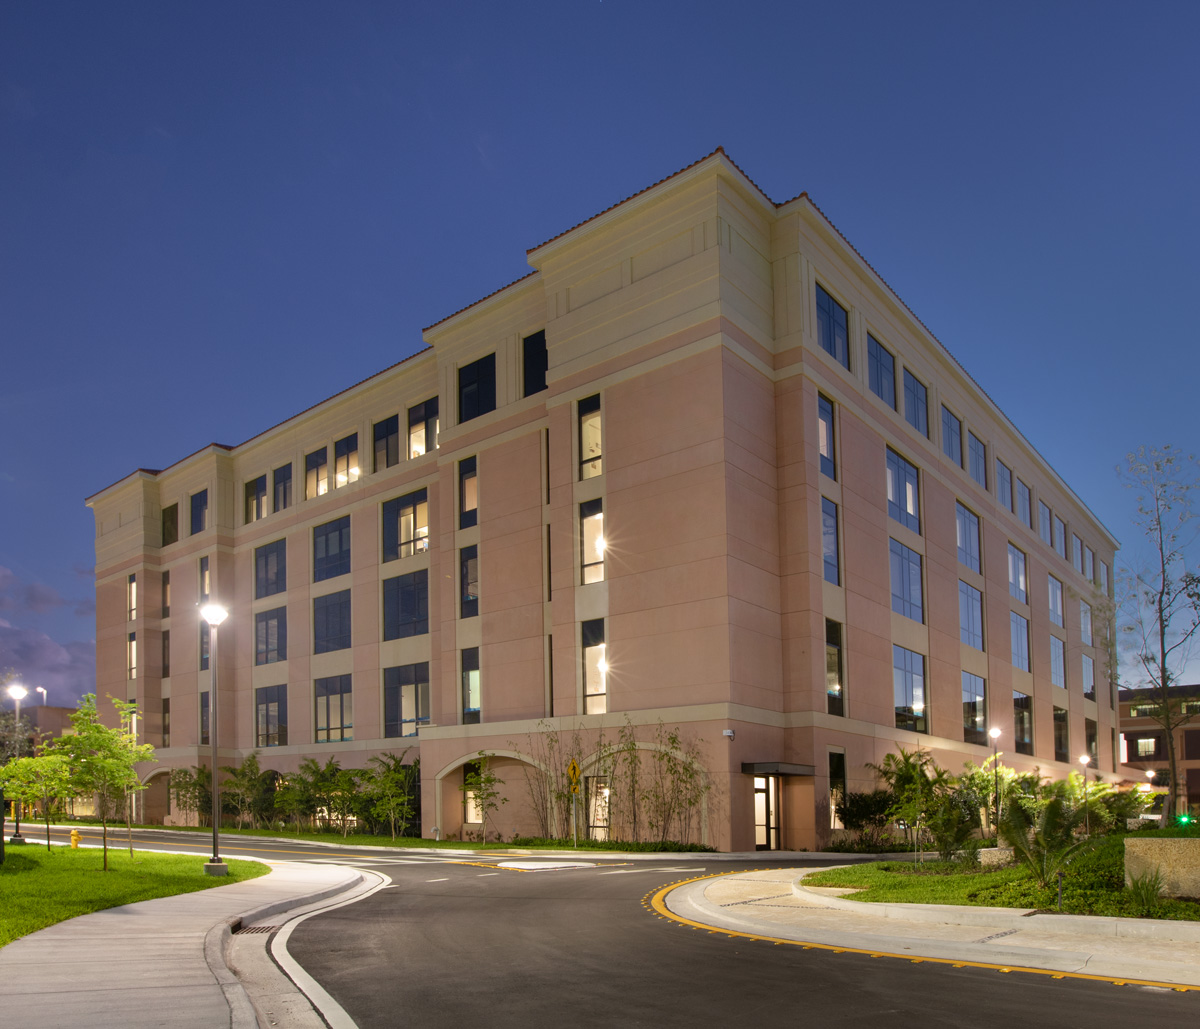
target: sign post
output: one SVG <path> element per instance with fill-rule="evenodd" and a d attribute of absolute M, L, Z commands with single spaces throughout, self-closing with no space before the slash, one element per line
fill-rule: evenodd
<path fill-rule="evenodd" d="M 579 791 L 579 766 L 573 758 L 568 765 L 567 773 L 569 778 L 572 803 L 572 817 L 573 845 L 576 849 L 578 845 L 577 822 L 577 799 Z"/>

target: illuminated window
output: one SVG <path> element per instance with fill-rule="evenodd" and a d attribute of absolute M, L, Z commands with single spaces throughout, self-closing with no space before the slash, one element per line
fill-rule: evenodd
<path fill-rule="evenodd" d="M 818 433 L 820 468 L 821 473 L 836 480 L 835 446 L 833 404 L 822 395 L 818 394 Z"/>
<path fill-rule="evenodd" d="M 335 487 L 341 487 L 356 481 L 360 478 L 360 468 L 358 460 L 357 432 L 335 442 L 334 448 L 335 456 Z"/>
<path fill-rule="evenodd" d="M 382 507 L 382 541 L 384 562 L 412 556 L 428 549 L 429 537 L 427 491 L 422 489 L 415 492 L 385 502 Z"/>
<path fill-rule="evenodd" d="M 579 507 L 581 550 L 581 580 L 584 585 L 602 581 L 605 577 L 605 561 L 606 543 L 604 532 L 602 498 L 581 503 Z"/>
<path fill-rule="evenodd" d="M 472 456 L 460 461 L 458 466 L 459 470 L 459 529 L 465 529 L 476 525 L 478 516 L 478 488 L 477 465 L 476 457 Z"/>
<path fill-rule="evenodd" d="M 383 669 L 384 687 L 384 736 L 388 738 L 417 736 L 419 727 L 430 723 L 430 697 L 429 666 L 427 662 L 393 667 Z"/>
<path fill-rule="evenodd" d="M 161 617 L 166 618 L 170 616 L 171 602 L 171 591 L 170 570 L 162 572 L 162 610 Z"/>
<path fill-rule="evenodd" d="M 373 471 L 377 472 L 396 465 L 399 461 L 399 420 L 398 415 L 394 415 L 374 424 L 373 428 L 374 446 L 374 458 Z"/>
<path fill-rule="evenodd" d="M 252 480 L 246 481 L 244 489 L 244 519 L 246 524 L 252 523 L 266 516 L 267 484 L 267 478 L 265 474 Z"/>
<path fill-rule="evenodd" d="M 579 478 L 583 480 L 600 475 L 603 471 L 602 456 L 602 428 L 600 395 L 596 394 L 579 400 L 577 405 L 579 458 L 580 466 Z"/>
<path fill-rule="evenodd" d="M 210 561 L 208 556 L 204 556 L 199 559 L 199 598 L 201 603 L 205 602 L 209 599 L 211 590 L 210 567 Z"/>
<path fill-rule="evenodd" d="M 924 656 L 893 644 L 893 674 L 895 717 L 896 728 L 923 733 L 928 732 L 928 724 L 925 695 L 925 661 Z"/>
<path fill-rule="evenodd" d="M 601 714 L 607 711 L 607 695 L 606 680 L 608 665 L 606 660 L 605 627 L 603 618 L 581 622 L 581 636 L 583 659 L 585 714 Z"/>
<path fill-rule="evenodd" d="M 138 666 L 137 640 L 135 631 L 128 634 L 127 643 L 127 678 L 131 680 L 137 678 Z"/>
<path fill-rule="evenodd" d="M 845 707 L 842 629 L 842 625 L 834 620 L 825 619 L 826 690 L 828 715 L 843 716 Z"/>
<path fill-rule="evenodd" d="M 439 403 L 437 396 L 413 407 L 408 410 L 408 446 L 410 459 L 419 457 L 431 452 L 438 447 Z"/>
<path fill-rule="evenodd" d="M 316 743 L 353 740 L 353 699 L 351 674 L 315 679 L 314 684 L 315 714 L 315 737 Z"/>
<path fill-rule="evenodd" d="M 127 620 L 135 620 L 137 616 L 137 578 L 135 573 L 129 575 L 127 581 Z"/>
<path fill-rule="evenodd" d="M 327 448 L 323 447 L 318 450 L 308 454 L 305 461 L 306 471 L 305 498 L 310 499 L 326 494 L 329 488 L 328 477 Z"/>

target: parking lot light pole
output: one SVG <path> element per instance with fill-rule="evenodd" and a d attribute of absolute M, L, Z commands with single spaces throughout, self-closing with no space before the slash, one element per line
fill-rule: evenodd
<path fill-rule="evenodd" d="M 201 616 L 210 628 L 210 642 L 209 651 L 211 675 L 209 706 L 209 724 L 211 751 L 212 857 L 204 866 L 205 872 L 210 875 L 222 876 L 227 874 L 229 868 L 219 855 L 220 801 L 217 764 L 218 756 L 218 627 L 228 616 L 227 608 L 215 603 L 207 603 L 201 610 Z"/>
<path fill-rule="evenodd" d="M 22 699 L 26 696 L 28 691 L 24 686 L 14 683 L 7 687 L 8 694 L 14 701 L 15 709 L 14 722 L 16 746 L 16 757 L 21 757 L 22 745 L 20 706 Z M 14 797 L 13 804 L 15 823 L 15 830 L 9 841 L 20 844 L 25 842 L 20 830 L 20 815 L 21 801 Z"/>

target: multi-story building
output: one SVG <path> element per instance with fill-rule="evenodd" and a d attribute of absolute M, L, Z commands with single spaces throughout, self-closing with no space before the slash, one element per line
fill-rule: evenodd
<path fill-rule="evenodd" d="M 628 723 L 646 748 L 659 722 L 696 742 L 708 792 L 702 833 L 719 848 L 819 847 L 836 823 L 830 798 L 874 782 L 867 765 L 899 747 L 926 749 L 952 771 L 990 756 L 990 726 L 1007 763 L 1064 776 L 1085 747 L 1102 773 L 1114 771 L 1117 718 L 1106 648 L 1115 539 L 806 194 L 774 204 L 721 150 L 527 252 L 533 272 L 424 330 L 428 348 L 237 446 L 212 445 L 161 471 L 139 470 L 96 494 L 98 691 L 138 700 L 157 753 L 146 810 L 166 815 L 165 770 L 206 761 L 209 654 L 196 603 L 218 597 L 232 613 L 219 632 L 219 743 L 230 764 L 259 747 L 263 766 L 286 774 L 310 754 L 357 766 L 379 751 L 420 750 L 424 834 L 464 831 L 463 767 L 487 750 L 510 798 L 495 816 L 500 831 L 533 830 L 521 769 L 533 759 L 523 742 L 542 725 L 579 733 L 588 823 L 603 831 L 604 768 L 595 750 Z"/>
<path fill-rule="evenodd" d="M 1121 691 L 1119 696 L 1121 740 L 1120 760 L 1135 768 L 1154 772 L 1154 785 L 1170 788 L 1166 732 L 1161 722 L 1153 716 L 1161 709 L 1156 701 L 1158 690 L 1144 688 Z M 1178 780 L 1176 784 L 1178 810 L 1200 814 L 1200 684 L 1170 686 L 1171 722 L 1181 722 L 1173 730 Z"/>

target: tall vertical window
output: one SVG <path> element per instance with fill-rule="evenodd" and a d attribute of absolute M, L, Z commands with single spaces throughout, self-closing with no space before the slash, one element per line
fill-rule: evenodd
<path fill-rule="evenodd" d="M 162 509 L 161 516 L 161 545 L 166 546 L 177 542 L 179 537 L 178 518 L 178 504 L 172 504 Z"/>
<path fill-rule="evenodd" d="M 959 562 L 977 573 L 981 571 L 980 525 L 978 517 L 960 503 L 956 503 L 956 527 L 957 553 Z"/>
<path fill-rule="evenodd" d="M 892 450 L 888 448 L 886 460 L 887 494 L 889 516 L 915 532 L 920 533 L 919 496 L 919 483 L 917 468 Z"/>
<path fill-rule="evenodd" d="M 1066 548 L 1066 540 L 1065 525 L 1064 521 L 1056 516 L 1053 517 L 1054 540 L 1054 549 L 1059 555 L 1065 559 L 1067 555 Z"/>
<path fill-rule="evenodd" d="M 845 367 L 849 369 L 848 346 L 848 317 L 846 309 L 830 296 L 828 292 L 818 284 L 816 288 L 817 330 L 819 346 Z"/>
<path fill-rule="evenodd" d="M 1080 603 L 1080 622 L 1081 638 L 1083 643 L 1088 646 L 1093 646 L 1093 633 L 1092 610 L 1089 604 L 1081 600 Z"/>
<path fill-rule="evenodd" d="M 199 727 L 200 745 L 210 745 L 210 718 L 209 691 L 202 691 L 199 695 Z"/>
<path fill-rule="evenodd" d="M 986 448 L 983 442 L 972 432 L 968 431 L 968 468 L 970 476 L 979 485 L 986 490 L 987 486 L 986 461 Z"/>
<path fill-rule="evenodd" d="M 247 481 L 244 488 L 244 520 L 247 525 L 267 516 L 267 476 L 264 474 L 254 479 Z"/>
<path fill-rule="evenodd" d="M 328 458 L 326 446 L 306 455 L 305 464 L 306 473 L 305 492 L 305 499 L 311 499 L 323 495 L 328 492 L 329 487 L 328 478 Z"/>
<path fill-rule="evenodd" d="M 523 338 L 523 396 L 527 397 L 547 389 L 548 352 L 545 331 L 541 330 Z"/>
<path fill-rule="evenodd" d="M 1008 543 L 1008 574 L 1010 595 L 1022 603 L 1028 603 L 1026 571 L 1026 555 L 1011 543 Z"/>
<path fill-rule="evenodd" d="M 255 598 L 259 599 L 287 591 L 286 574 L 286 539 L 280 539 L 255 549 Z"/>
<path fill-rule="evenodd" d="M 360 468 L 358 460 L 358 454 L 357 433 L 353 433 L 335 442 L 334 447 L 335 460 L 334 469 L 334 487 L 341 487 L 356 481 L 360 478 Z"/>
<path fill-rule="evenodd" d="M 870 390 L 892 409 L 896 407 L 895 363 L 893 355 L 868 333 L 868 377 Z"/>
<path fill-rule="evenodd" d="M 408 447 L 410 460 L 432 452 L 438 447 L 439 413 L 439 397 L 433 397 L 413 407 L 408 410 Z"/>
<path fill-rule="evenodd" d="M 477 460 L 474 455 L 460 461 L 458 466 L 459 486 L 459 528 L 463 529 L 477 525 L 478 509 L 478 493 Z"/>
<path fill-rule="evenodd" d="M 199 671 L 205 671 L 209 670 L 210 662 L 210 627 L 208 622 L 202 620 L 199 625 Z"/>
<path fill-rule="evenodd" d="M 1033 723 L 1032 700 L 1030 696 L 1015 690 L 1013 696 L 1014 718 L 1014 745 L 1017 752 L 1028 756 L 1033 754 Z"/>
<path fill-rule="evenodd" d="M 162 678 L 169 678 L 171 674 L 170 653 L 170 630 L 163 630 L 161 635 L 162 645 L 162 665 L 161 674 Z"/>
<path fill-rule="evenodd" d="M 170 571 L 162 571 L 161 586 L 162 593 L 161 604 L 161 618 L 169 618 L 171 611 L 171 586 Z"/>
<path fill-rule="evenodd" d="M 1032 527 L 1031 495 L 1029 486 L 1018 478 L 1016 481 L 1017 507 L 1016 513 L 1022 524 Z"/>
<path fill-rule="evenodd" d="M 960 580 L 959 585 L 960 641 L 964 644 L 980 650 L 984 649 L 982 609 L 982 595 L 980 591 Z"/>
<path fill-rule="evenodd" d="M 1082 687 L 1084 698 L 1092 701 L 1096 700 L 1094 670 L 1094 661 L 1089 655 L 1083 655 L 1081 659 L 1081 669 Z"/>
<path fill-rule="evenodd" d="M 460 424 L 495 410 L 496 405 L 495 356 L 494 352 L 458 369 L 458 420 Z"/>
<path fill-rule="evenodd" d="M 1012 473 L 1010 467 L 997 460 L 997 497 L 1001 504 L 1010 511 L 1014 509 L 1014 502 L 1012 484 Z"/>
<path fill-rule="evenodd" d="M 1083 573 L 1085 578 L 1090 582 L 1095 582 L 1094 558 L 1095 559 L 1094 551 L 1089 547 L 1085 545 L 1083 553 Z"/>
<path fill-rule="evenodd" d="M 399 462 L 399 415 L 393 415 L 374 424 L 373 430 L 374 456 L 373 472 L 377 472 L 395 465 Z"/>
<path fill-rule="evenodd" d="M 581 582 L 587 584 L 602 581 L 605 577 L 605 563 L 606 544 L 603 521 L 603 499 L 596 499 L 579 504 L 581 551 Z"/>
<path fill-rule="evenodd" d="M 1098 741 L 1097 724 L 1095 720 L 1091 719 L 1085 719 L 1085 743 L 1087 752 L 1091 758 L 1091 763 L 1098 766 Z"/>
<path fill-rule="evenodd" d="M 844 752 L 831 752 L 828 755 L 829 782 L 830 798 L 830 827 L 837 829 L 845 827 L 838 813 L 838 808 L 844 803 L 847 792 L 847 779 Z"/>
<path fill-rule="evenodd" d="M 288 743 L 287 722 L 287 684 L 255 689 L 256 726 L 256 747 L 284 746 Z"/>
<path fill-rule="evenodd" d="M 964 742 L 975 744 L 987 744 L 986 724 L 986 684 L 983 678 L 963 670 L 961 677 L 963 720 L 963 734 Z"/>
<path fill-rule="evenodd" d="M 1029 621 L 1015 612 L 1010 612 L 1010 626 L 1011 660 L 1013 666 L 1026 672 L 1030 671 Z"/>
<path fill-rule="evenodd" d="M 844 716 L 843 626 L 832 619 L 825 619 L 825 648 L 827 713 L 831 715 Z"/>
<path fill-rule="evenodd" d="M 922 436 L 929 437 L 927 393 L 925 385 L 915 378 L 906 368 L 903 375 L 905 399 L 905 418 L 907 422 L 920 432 Z"/>
<path fill-rule="evenodd" d="M 1064 688 L 1066 687 L 1065 665 L 1065 646 L 1063 640 L 1051 634 L 1050 639 L 1051 673 L 1050 677 L 1052 685 Z"/>
<path fill-rule="evenodd" d="M 1081 538 L 1078 535 L 1072 534 L 1072 564 L 1076 571 L 1082 573 L 1083 569 L 1083 561 L 1082 554 L 1083 546 Z"/>
<path fill-rule="evenodd" d="M 287 660 L 287 631 L 286 606 L 266 611 L 255 613 L 256 646 L 255 665 L 262 665 Z"/>
<path fill-rule="evenodd" d="M 961 420 L 943 405 L 941 414 L 942 430 L 942 442 L 943 452 L 960 468 L 963 464 L 962 437 Z"/>
<path fill-rule="evenodd" d="M 292 505 L 292 467 L 289 463 L 273 470 L 273 511 L 278 512 L 286 509 Z"/>
<path fill-rule="evenodd" d="M 1055 706 L 1053 711 L 1054 745 L 1054 759 L 1059 762 L 1068 762 L 1070 758 L 1069 741 L 1068 710 Z"/>
<path fill-rule="evenodd" d="M 1109 593 L 1109 566 L 1103 562 L 1099 562 L 1098 566 L 1099 570 L 1099 585 L 1102 593 L 1107 596 Z"/>
<path fill-rule="evenodd" d="M 822 511 L 822 544 L 824 579 L 834 585 L 840 585 L 838 514 L 837 505 L 829 499 L 822 497 L 821 501 Z"/>
<path fill-rule="evenodd" d="M 1048 545 L 1052 546 L 1053 541 L 1052 536 L 1052 517 L 1051 510 L 1044 502 L 1039 500 L 1038 503 L 1038 529 L 1040 538 Z"/>
<path fill-rule="evenodd" d="M 129 632 L 127 639 L 127 678 L 131 680 L 137 678 L 138 668 L 138 662 L 137 641 L 136 632 Z"/>
<path fill-rule="evenodd" d="M 350 515 L 342 517 L 313 528 L 313 581 L 317 582 L 348 573 L 351 568 L 351 548 Z"/>
<path fill-rule="evenodd" d="M 476 545 L 460 548 L 460 618 L 474 617 L 478 615 L 479 593 L 478 550 Z"/>
<path fill-rule="evenodd" d="M 583 658 L 584 706 L 585 714 L 602 714 L 608 710 L 606 678 L 608 667 L 606 659 L 605 624 L 603 619 L 594 619 L 581 622 L 581 643 Z"/>
<path fill-rule="evenodd" d="M 198 567 L 199 591 L 199 599 L 201 603 L 208 601 L 211 591 L 210 560 L 208 556 L 199 558 Z"/>
<path fill-rule="evenodd" d="M 893 644 L 893 671 L 895 722 L 897 728 L 923 733 L 928 732 L 928 724 L 925 693 L 925 661 L 924 656 Z"/>
<path fill-rule="evenodd" d="M 387 668 L 383 669 L 384 692 L 384 738 L 417 737 L 419 727 L 430 723 L 430 697 L 429 666 L 427 662 Z"/>
<path fill-rule="evenodd" d="M 1048 590 L 1049 614 L 1051 622 L 1060 627 L 1064 627 L 1063 598 L 1063 584 L 1053 576 L 1048 576 Z"/>
<path fill-rule="evenodd" d="M 162 703 L 161 734 L 163 748 L 169 748 L 171 744 L 170 713 L 170 698 L 163 698 Z"/>
<path fill-rule="evenodd" d="M 346 590 L 313 599 L 313 652 L 317 654 L 347 649 L 351 646 L 351 590 Z"/>
<path fill-rule="evenodd" d="M 821 473 L 836 480 L 836 464 L 833 407 L 832 402 L 822 395 L 818 393 L 818 433 L 820 468 Z"/>
<path fill-rule="evenodd" d="M 138 601 L 138 597 L 137 578 L 136 573 L 130 573 L 127 579 L 127 620 L 131 621 L 136 619 L 137 615 Z"/>
<path fill-rule="evenodd" d="M 892 611 L 919 622 L 923 621 L 922 576 L 922 556 L 892 538 L 890 544 L 890 561 L 892 604 Z"/>
<path fill-rule="evenodd" d="M 315 742 L 349 741 L 353 739 L 352 675 L 331 676 L 314 680 L 315 714 Z"/>
<path fill-rule="evenodd" d="M 428 549 L 429 536 L 427 491 L 423 489 L 386 501 L 382 506 L 382 545 L 384 562 L 412 556 Z"/>
<path fill-rule="evenodd" d="M 428 597 L 428 570 L 422 569 L 411 573 L 383 580 L 383 637 L 384 641 L 426 634 L 429 630 Z"/>
<path fill-rule="evenodd" d="M 466 648 L 461 653 L 462 709 L 462 724 L 478 724 L 481 719 L 481 690 L 479 656 L 479 648 Z"/>
<path fill-rule="evenodd" d="M 579 460 L 579 479 L 583 480 L 600 475 L 603 470 L 602 462 L 601 411 L 600 394 L 579 399 L 577 407 Z"/>
<path fill-rule="evenodd" d="M 208 492 L 206 488 L 190 497 L 191 511 L 191 524 L 190 531 L 192 535 L 202 532 L 208 527 Z"/>

